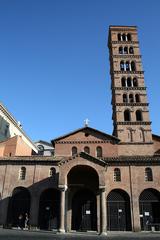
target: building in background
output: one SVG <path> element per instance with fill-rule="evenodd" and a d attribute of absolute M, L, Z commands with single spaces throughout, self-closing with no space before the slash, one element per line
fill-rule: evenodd
<path fill-rule="evenodd" d="M 48 142 L 41 140 L 35 142 L 34 143 L 38 150 L 38 155 L 47 156 L 53 156 L 54 154 L 54 149 L 52 144 Z"/>
<path fill-rule="evenodd" d="M 28 156 L 32 154 L 32 152 L 37 153 L 38 151 L 36 147 L 29 137 L 27 136 L 23 130 L 21 125 L 9 112 L 4 106 L 1 102 L 0 105 L 0 156 L 19 156 L 24 155 L 24 156 L 28 155 Z"/>
<path fill-rule="evenodd" d="M 44 145 L 51 150 L 51 146 L 42 141 L 36 142 L 37 146 L 41 145 L 39 155 L 27 156 L 16 156 L 0 157 L 0 224 L 9 227 L 17 227 L 19 215 L 28 213 L 31 228 L 60 231 L 60 232 L 83 231 L 95 231 L 105 235 L 107 231 L 141 231 L 160 230 L 160 136 L 153 135 L 151 131 L 151 125 L 149 114 L 148 103 L 138 39 L 137 30 L 136 26 L 110 26 L 109 31 L 108 45 L 110 54 L 110 69 L 112 86 L 113 128 L 113 136 L 89 127 L 87 123 L 84 127 L 64 135 L 51 141 L 54 149 L 54 156 L 45 156 Z"/>

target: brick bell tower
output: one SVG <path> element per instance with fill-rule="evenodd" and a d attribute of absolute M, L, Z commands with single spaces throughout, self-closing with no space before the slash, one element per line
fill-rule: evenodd
<path fill-rule="evenodd" d="M 108 44 L 110 56 L 110 72 L 111 78 L 112 100 L 112 105 L 113 113 L 112 117 L 113 121 L 113 135 L 119 138 L 121 141 L 118 147 L 119 149 L 119 155 L 153 155 L 153 146 L 151 128 L 151 123 L 149 117 L 149 111 L 148 106 L 146 89 L 144 79 L 144 72 L 142 68 L 142 62 L 140 53 L 139 46 L 137 31 L 137 26 L 109 26 L 109 35 Z"/>

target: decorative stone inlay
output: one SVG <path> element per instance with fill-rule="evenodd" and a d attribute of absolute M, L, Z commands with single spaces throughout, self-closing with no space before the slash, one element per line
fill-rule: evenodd
<path fill-rule="evenodd" d="M 151 123 L 149 120 L 148 122 L 142 121 L 137 121 L 133 122 L 131 121 L 128 121 L 124 122 L 118 122 L 114 124 L 117 125 L 151 125 Z"/>

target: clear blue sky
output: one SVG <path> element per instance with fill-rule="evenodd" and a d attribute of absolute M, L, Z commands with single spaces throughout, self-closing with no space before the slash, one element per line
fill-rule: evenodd
<path fill-rule="evenodd" d="M 0 101 L 4 104 L 17 120 L 20 120 L 26 133 L 34 140 L 42 139 L 48 141 L 58 136 L 83 126 L 85 117 L 90 120 L 90 126 L 106 132 L 112 135 L 112 115 L 109 67 L 107 43 L 108 31 L 109 25 L 137 25 L 139 29 L 139 38 L 145 75 L 145 81 L 147 86 L 148 98 L 150 105 L 150 114 L 152 122 L 153 133 L 160 134 L 160 109 L 156 107 L 160 104 L 160 93 L 159 78 L 160 62 L 159 58 L 160 54 L 160 0 L 140 0 L 128 1 L 87 0 L 0 0 L 0 90 Z"/>

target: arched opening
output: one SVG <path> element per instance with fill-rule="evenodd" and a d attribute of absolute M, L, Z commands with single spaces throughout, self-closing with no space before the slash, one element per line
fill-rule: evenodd
<path fill-rule="evenodd" d="M 103 153 L 102 152 L 102 147 L 98 146 L 96 149 L 96 156 L 98 157 L 102 157 Z"/>
<path fill-rule="evenodd" d="M 124 77 L 122 77 L 121 82 L 122 87 L 126 87 L 126 78 Z"/>
<path fill-rule="evenodd" d="M 47 189 L 41 194 L 39 204 L 39 216 L 38 221 L 40 229 L 49 230 L 57 229 L 59 228 L 59 224 L 60 206 L 60 192 L 56 189 Z"/>
<path fill-rule="evenodd" d="M 127 79 L 127 86 L 130 87 L 132 86 L 131 82 L 131 78 L 129 76 Z"/>
<path fill-rule="evenodd" d="M 120 40 L 121 42 L 121 34 L 119 32 L 117 36 L 119 42 Z"/>
<path fill-rule="evenodd" d="M 129 102 L 132 103 L 134 102 L 134 98 L 133 94 L 129 94 Z"/>
<path fill-rule="evenodd" d="M 121 45 L 119 48 L 119 54 L 123 54 L 123 47 Z"/>
<path fill-rule="evenodd" d="M 77 147 L 73 146 L 72 149 L 72 156 L 75 156 L 76 155 L 78 151 L 77 152 Z"/>
<path fill-rule="evenodd" d="M 90 148 L 87 146 L 84 147 L 84 152 L 88 154 L 90 154 Z"/>
<path fill-rule="evenodd" d="M 155 230 L 159 230 L 160 218 L 160 192 L 154 189 L 145 189 L 140 195 L 139 199 L 140 215 L 141 230 L 150 231 L 152 226 L 155 226 Z"/>
<path fill-rule="evenodd" d="M 136 87 L 138 86 L 138 83 L 137 78 L 133 78 L 133 86 Z"/>
<path fill-rule="evenodd" d="M 127 35 L 127 40 L 130 41 L 131 41 L 131 34 L 129 32 Z"/>
<path fill-rule="evenodd" d="M 135 62 L 132 61 L 131 64 L 131 71 L 136 71 L 136 67 Z"/>
<path fill-rule="evenodd" d="M 128 47 L 126 45 L 124 48 L 124 54 L 128 54 Z"/>
<path fill-rule="evenodd" d="M 124 121 L 131 121 L 130 110 L 129 111 L 128 109 L 124 111 Z"/>
<path fill-rule="evenodd" d="M 137 103 L 140 102 L 140 98 L 139 94 L 136 94 L 135 97 L 135 99 Z"/>
<path fill-rule="evenodd" d="M 110 192 L 107 197 L 107 223 L 108 223 L 107 227 L 109 231 L 131 231 L 132 227 L 131 226 L 131 221 L 130 202 L 130 198 L 128 194 L 124 191 L 120 189 L 115 189 Z"/>
<path fill-rule="evenodd" d="M 124 33 L 122 36 L 123 41 L 126 41 L 126 35 Z"/>
<path fill-rule="evenodd" d="M 130 65 L 128 60 L 126 63 L 126 71 L 130 71 Z"/>
<path fill-rule="evenodd" d="M 145 169 L 145 181 L 153 181 L 153 176 L 152 169 L 148 167 L 146 168 Z"/>
<path fill-rule="evenodd" d="M 141 110 L 137 110 L 136 113 L 136 121 L 143 121 L 142 116 L 142 111 Z"/>
<path fill-rule="evenodd" d="M 127 103 L 128 102 L 127 95 L 128 94 L 123 94 L 123 103 Z"/>
<path fill-rule="evenodd" d="M 71 203 L 71 209 L 72 215 L 71 228 L 72 230 L 81 231 L 96 231 L 97 229 L 97 204 L 96 195 L 98 194 L 99 180 L 97 172 L 92 168 L 88 166 L 79 165 L 72 168 L 69 173 L 67 177 L 69 191 L 69 195 L 68 196 Z"/>
<path fill-rule="evenodd" d="M 134 54 L 134 52 L 133 47 L 130 47 L 129 50 L 129 54 Z"/>
<path fill-rule="evenodd" d="M 13 227 L 19 227 L 24 228 L 25 224 L 25 216 L 27 212 L 28 216 L 30 215 L 30 195 L 29 190 L 23 187 L 18 187 L 13 190 L 11 199 L 10 199 L 8 211 L 8 224 L 12 226 Z"/>
<path fill-rule="evenodd" d="M 120 70 L 123 71 L 125 70 L 124 65 L 124 61 L 121 61 L 120 64 Z"/>

